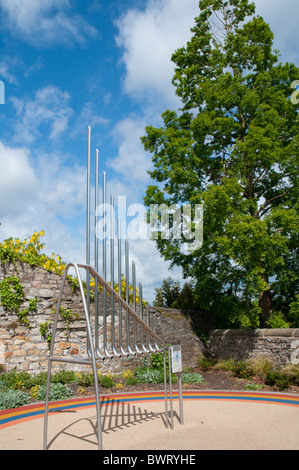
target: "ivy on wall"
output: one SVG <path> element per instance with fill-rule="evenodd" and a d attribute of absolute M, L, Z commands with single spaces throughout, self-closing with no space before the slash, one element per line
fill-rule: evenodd
<path fill-rule="evenodd" d="M 0 299 L 3 306 L 5 310 L 11 311 L 17 315 L 21 323 L 25 325 L 28 329 L 30 327 L 28 316 L 30 312 L 37 312 L 37 303 L 38 299 L 29 299 L 29 307 L 21 309 L 21 305 L 25 300 L 25 296 L 24 292 L 23 287 L 18 277 L 14 276 L 10 276 L 3 279 L 0 283 Z"/>

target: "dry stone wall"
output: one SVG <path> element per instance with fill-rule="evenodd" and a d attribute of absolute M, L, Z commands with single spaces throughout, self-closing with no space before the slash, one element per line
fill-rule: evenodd
<path fill-rule="evenodd" d="M 233 358 L 237 361 L 263 356 L 270 358 L 279 365 L 284 365 L 288 363 L 299 364 L 299 329 L 268 329 L 246 330 L 237 329 L 235 330 L 214 330 L 210 336 L 209 347 L 209 353 L 216 358 Z"/>
<path fill-rule="evenodd" d="M 199 312 L 150 307 L 150 325 L 165 343 L 173 345 L 180 344 L 182 348 L 183 367 L 196 367 L 198 356 L 208 353 L 217 358 L 232 357 L 237 360 L 241 360 L 261 355 L 268 355 L 281 365 L 288 362 L 299 363 L 299 329 L 261 330 L 250 331 L 246 330 L 215 330 L 213 317 L 203 312 Z M 47 370 L 49 347 L 47 340 L 41 336 L 40 326 L 47 322 L 52 323 L 59 295 L 62 277 L 58 274 L 49 272 L 44 269 L 20 263 L 16 266 L 12 264 L 0 265 L 0 281 L 10 276 L 18 276 L 24 291 L 24 301 L 20 309 L 28 307 L 30 299 L 37 299 L 37 311 L 28 314 L 29 327 L 22 325 L 15 313 L 5 310 L 0 300 L 0 364 L 8 371 L 15 369 L 36 373 Z M 66 322 L 61 319 L 58 323 L 55 347 L 55 354 L 69 357 L 78 358 L 86 356 L 86 331 L 82 298 L 78 290 L 73 290 L 71 284 L 66 283 L 63 295 L 62 307 L 70 311 L 73 318 L 67 327 Z M 143 359 L 130 358 L 109 360 L 99 363 L 102 371 L 120 371 L 137 366 Z M 76 371 L 91 370 L 88 366 L 53 363 L 53 371 L 63 368 L 71 368 Z M 205 347 L 194 331 L 203 332 L 210 337 L 209 344 Z M 99 300 L 99 333 L 100 339 L 103 331 L 101 294 Z M 110 315 L 107 321 L 108 336 L 110 331 Z M 91 317 L 94 318 L 94 306 L 92 302 L 91 307 Z M 116 328 L 118 315 L 116 311 Z"/>
<path fill-rule="evenodd" d="M 47 340 L 41 336 L 40 326 L 47 322 L 51 324 L 53 321 L 62 279 L 59 274 L 49 272 L 42 268 L 20 263 L 16 267 L 12 264 L 0 265 L 0 281 L 6 277 L 17 276 L 22 284 L 25 295 L 21 309 L 29 306 L 29 300 L 37 298 L 37 311 L 28 315 L 29 327 L 21 325 L 17 315 L 4 309 L 0 301 L 0 364 L 4 365 L 7 372 L 15 367 L 19 370 L 27 371 L 35 373 L 47 370 L 49 347 Z M 173 344 L 182 344 L 183 366 L 188 367 L 196 366 L 196 359 L 204 350 L 204 346 L 192 330 L 191 312 L 185 313 L 180 311 L 168 309 L 157 309 L 151 306 L 150 310 L 151 326 L 166 343 Z M 82 298 L 79 291 L 73 291 L 71 284 L 66 283 L 63 294 L 62 308 L 71 310 L 73 318 L 70 322 L 68 329 L 62 319 L 58 323 L 55 347 L 55 354 L 69 357 L 78 358 L 86 356 L 86 331 Z M 121 359 L 107 360 L 100 363 L 100 368 L 104 371 L 120 371 L 125 368 L 137 366 L 142 360 L 131 357 L 127 359 Z M 53 371 L 63 368 L 72 368 L 77 371 L 88 370 L 88 366 L 53 363 Z M 102 327 L 101 293 L 99 299 L 99 335 L 101 339 Z M 107 323 L 108 336 L 110 331 L 110 316 L 108 316 Z M 91 307 L 91 317 L 94 318 L 94 306 L 92 302 Z M 115 316 L 117 328 L 117 313 Z M 109 297 L 107 300 L 109 310 Z"/>

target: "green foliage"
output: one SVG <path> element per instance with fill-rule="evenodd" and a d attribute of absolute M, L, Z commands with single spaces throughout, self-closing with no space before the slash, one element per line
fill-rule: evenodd
<path fill-rule="evenodd" d="M 80 386 L 84 386 L 86 387 L 91 386 L 94 384 L 94 380 L 93 373 L 79 373 L 77 374 L 76 375 L 76 380 L 78 385 Z"/>
<path fill-rule="evenodd" d="M 151 355 L 151 367 L 158 370 L 163 371 L 164 369 L 164 353 L 159 351 Z M 168 351 L 165 351 L 165 359 L 166 365 L 168 368 Z"/>
<path fill-rule="evenodd" d="M 0 290 L 1 302 L 4 308 L 7 310 L 13 311 L 17 313 L 24 299 L 24 291 L 19 279 L 15 276 L 11 276 L 3 279 L 0 283 Z"/>
<path fill-rule="evenodd" d="M 75 382 L 77 379 L 77 377 L 74 371 L 65 370 L 61 370 L 61 371 L 54 373 L 51 377 L 51 382 L 54 383 L 60 383 L 65 384 Z"/>
<path fill-rule="evenodd" d="M 234 365 L 232 370 L 235 376 L 246 379 L 251 378 L 253 375 L 253 370 L 251 366 L 245 361 L 239 361 Z"/>
<path fill-rule="evenodd" d="M 255 6 L 247 0 L 201 0 L 190 41 L 171 56 L 175 66 L 173 82 L 182 105 L 179 111 L 166 110 L 162 115 L 163 127 L 148 126 L 142 140 L 145 150 L 152 154 L 153 170 L 149 172 L 154 184 L 147 188 L 144 200 L 148 208 L 152 204 L 203 204 L 204 229 L 203 246 L 198 250 L 188 252 L 182 248 L 189 241 L 184 238 L 167 240 L 159 236 L 156 243 L 161 255 L 175 265 L 182 267 L 184 278 L 191 278 L 194 284 L 194 302 L 202 308 L 215 313 L 219 328 L 248 328 L 267 327 L 270 314 L 283 314 L 286 322 L 295 325 L 298 320 L 298 308 L 295 303 L 298 290 L 299 269 L 298 248 L 298 154 L 299 145 L 298 124 L 298 108 L 290 101 L 291 83 L 299 77 L 299 68 L 290 63 L 278 64 L 278 54 L 273 49 L 273 34 L 268 24 L 260 16 L 254 16 Z"/>
<path fill-rule="evenodd" d="M 62 261 L 60 256 L 53 253 L 51 257 L 50 257 L 40 252 L 46 245 L 39 240 L 46 234 L 43 230 L 39 233 L 35 232 L 28 240 L 21 241 L 18 238 L 14 239 L 12 237 L 5 240 L 0 245 L 0 261 L 3 263 L 12 262 L 17 269 L 17 261 L 25 262 L 33 266 L 35 265 L 60 274 L 64 271 L 66 264 Z"/>
<path fill-rule="evenodd" d="M 290 323 L 289 323 L 285 320 L 283 315 L 280 313 L 279 312 L 271 314 L 267 321 L 267 325 L 271 328 L 290 328 Z"/>
<path fill-rule="evenodd" d="M 268 385 L 274 386 L 275 384 L 279 390 L 283 390 L 289 388 L 290 384 L 290 377 L 281 371 L 276 370 L 272 370 L 267 372 L 265 383 Z"/>
<path fill-rule="evenodd" d="M 248 383 L 244 385 L 244 387 L 246 390 L 255 391 L 260 390 L 262 387 L 262 385 L 253 383 Z"/>
<path fill-rule="evenodd" d="M 260 380 L 261 380 L 267 385 L 275 387 L 280 390 L 288 389 L 292 385 L 299 386 L 299 365 L 291 364 L 281 367 L 280 368 L 266 357 L 262 356 L 243 361 L 238 361 L 236 362 L 232 359 L 224 359 L 217 361 L 212 361 L 203 357 L 199 357 L 198 366 L 205 370 L 211 369 L 214 370 L 223 370 L 232 372 L 236 376 L 243 379 L 251 379 L 255 377 Z M 248 390 L 254 390 L 255 385 L 250 383 L 245 386 Z"/>
<path fill-rule="evenodd" d="M 32 375 L 27 372 L 17 372 L 15 368 L 13 371 L 0 373 L 0 386 L 10 389 L 17 390 L 27 390 L 36 385 L 45 385 L 47 378 L 47 372 L 41 372 L 36 375 Z"/>
<path fill-rule="evenodd" d="M 134 385 L 138 382 L 137 378 L 134 377 L 134 376 L 130 376 L 126 378 L 126 385 Z"/>
<path fill-rule="evenodd" d="M 67 308 L 60 307 L 60 308 L 59 312 L 65 323 L 66 327 L 66 331 L 68 331 L 69 330 L 70 322 L 76 319 L 76 318 L 80 318 L 80 315 L 76 313 L 73 313 L 71 309 Z"/>
<path fill-rule="evenodd" d="M 72 390 L 64 384 L 60 383 L 52 383 L 50 384 L 49 393 L 49 400 L 52 401 L 61 400 L 66 399 L 72 396 Z M 45 400 L 46 392 L 46 385 L 39 385 L 37 390 L 35 394 L 35 398 L 39 400 L 44 401 Z"/>
<path fill-rule="evenodd" d="M 143 368 L 139 370 L 138 370 L 136 374 L 136 378 L 137 382 L 144 383 L 162 383 L 164 380 L 164 376 L 163 372 L 157 369 L 151 368 Z"/>
<path fill-rule="evenodd" d="M 52 337 L 51 332 L 50 334 L 51 323 L 47 321 L 46 322 L 42 322 L 40 325 L 40 333 L 43 339 L 47 341 L 48 345 L 51 343 Z"/>
<path fill-rule="evenodd" d="M 203 370 L 208 370 L 214 366 L 216 362 L 214 359 L 208 357 L 202 356 L 200 356 L 197 361 L 197 365 Z"/>
<path fill-rule="evenodd" d="M 197 373 L 187 372 L 182 372 L 182 383 L 188 383 L 186 384 L 197 383 L 202 383 L 204 380 L 201 374 Z"/>
<path fill-rule="evenodd" d="M 1 303 L 5 309 L 14 313 L 17 315 L 21 323 L 29 327 L 29 323 L 28 316 L 30 312 L 37 312 L 37 299 L 30 299 L 28 307 L 21 310 L 21 306 L 25 299 L 24 289 L 18 277 L 14 276 L 10 276 L 3 279 L 0 283 L 0 297 Z"/>
<path fill-rule="evenodd" d="M 295 328 L 299 328 L 299 295 L 298 293 L 295 297 L 295 299 L 290 305 L 290 310 L 288 318 L 289 318 L 291 325 L 291 327 Z"/>
<path fill-rule="evenodd" d="M 19 390 L 15 390 L 10 389 L 1 391 L 0 396 L 0 410 L 2 410 L 16 408 L 23 406 L 29 403 L 30 401 L 30 397 L 28 393 Z"/>
<path fill-rule="evenodd" d="M 111 388 L 114 384 L 113 378 L 109 375 L 105 375 L 99 374 L 98 379 L 101 386 L 105 388 Z"/>
<path fill-rule="evenodd" d="M 191 283 L 189 282 L 184 283 L 182 289 L 179 282 L 174 280 L 170 277 L 166 278 L 168 279 L 163 280 L 161 288 L 155 288 L 156 294 L 155 299 L 153 303 L 155 306 L 162 307 L 181 309 L 195 309 L 199 307 L 196 303 L 194 293 L 194 289 Z"/>

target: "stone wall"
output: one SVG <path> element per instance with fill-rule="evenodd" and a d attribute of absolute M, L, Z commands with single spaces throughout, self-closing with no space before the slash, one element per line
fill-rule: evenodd
<path fill-rule="evenodd" d="M 4 365 L 7 372 L 15 367 L 20 370 L 38 373 L 47 369 L 49 348 L 47 341 L 41 336 L 40 325 L 46 322 L 53 323 L 54 316 L 61 284 L 61 276 L 55 273 L 51 273 L 40 267 L 32 267 L 27 264 L 18 264 L 17 268 L 12 264 L 0 265 L 0 281 L 5 277 L 16 275 L 19 279 L 24 289 L 25 297 L 21 309 L 28 307 L 30 299 L 38 298 L 37 312 L 28 314 L 29 328 L 21 324 L 17 316 L 10 311 L 5 311 L 0 301 L 0 364 Z M 200 340 L 193 332 L 192 325 L 196 316 L 195 312 L 190 311 L 186 312 L 175 310 L 150 307 L 151 326 L 167 344 L 181 344 L 184 368 L 196 365 L 196 358 L 203 353 L 204 347 Z M 56 338 L 55 349 L 55 354 L 69 357 L 78 358 L 86 356 L 86 339 L 83 303 L 79 291 L 72 292 L 71 284 L 66 283 L 63 294 L 62 308 L 69 308 L 76 317 L 67 328 L 65 322 L 59 320 Z M 137 366 L 143 359 L 130 359 L 117 359 L 100 362 L 100 366 L 103 371 L 114 370 L 120 371 L 125 368 Z M 88 370 L 88 366 L 53 363 L 53 371 L 63 368 L 72 368 L 77 371 Z M 101 338 L 103 325 L 102 318 L 101 297 L 100 293 L 99 302 L 99 334 Z M 204 316 L 199 322 L 205 330 L 207 322 Z M 110 315 L 107 319 L 108 335 L 110 330 Z M 94 318 L 94 306 L 92 302 L 91 307 L 91 317 Z M 107 298 L 108 305 L 109 309 L 109 298 Z M 116 321 L 119 316 L 115 315 Z"/>
<path fill-rule="evenodd" d="M 280 365 L 288 362 L 299 363 L 299 329 L 259 330 L 216 330 L 213 317 L 203 312 L 150 307 L 150 325 L 165 343 L 174 345 L 180 344 L 182 348 L 183 367 L 196 367 L 198 356 L 208 354 L 218 358 L 234 357 L 237 361 L 261 355 L 271 356 Z M 25 297 L 21 309 L 28 307 L 30 299 L 38 298 L 37 311 L 29 314 L 29 328 L 21 324 L 17 316 L 9 311 L 5 311 L 0 301 L 0 363 L 8 371 L 14 368 L 35 373 L 47 370 L 49 347 L 47 341 L 41 336 L 40 325 L 46 322 L 53 323 L 54 316 L 61 284 L 61 276 L 38 267 L 32 267 L 27 264 L 18 264 L 17 268 L 12 264 L 0 265 L 0 281 L 5 277 L 17 275 L 24 289 Z M 70 309 L 75 317 L 68 328 L 63 320 L 59 320 L 56 338 L 55 353 L 62 356 L 78 358 L 86 356 L 86 333 L 83 304 L 80 293 L 72 289 L 71 284 L 66 283 L 63 295 L 62 308 Z M 98 363 L 103 371 L 119 371 L 137 366 L 143 359 L 130 358 L 126 359 L 114 359 Z M 90 370 L 88 366 L 53 363 L 53 371 L 63 368 L 78 370 Z M 204 346 L 194 331 L 210 335 L 209 346 Z M 101 340 L 103 328 L 101 294 L 99 300 L 99 335 Z M 111 333 L 110 316 L 107 317 L 107 331 Z M 94 319 L 94 306 L 92 302 L 91 307 L 91 318 Z M 116 329 L 118 315 L 116 311 Z"/>
<path fill-rule="evenodd" d="M 235 330 L 214 330 L 210 336 L 209 347 L 209 353 L 216 358 L 233 358 L 238 361 L 260 356 L 267 356 L 273 360 L 279 365 L 283 365 L 288 363 L 299 364 L 299 329 L 272 329 L 242 330 L 239 329 Z"/>

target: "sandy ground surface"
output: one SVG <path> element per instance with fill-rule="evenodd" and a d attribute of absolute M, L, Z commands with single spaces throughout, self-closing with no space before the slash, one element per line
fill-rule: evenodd
<path fill-rule="evenodd" d="M 102 407 L 102 450 L 255 450 L 299 450 L 299 406 L 291 406 L 253 401 L 210 399 L 183 400 L 183 425 L 179 420 L 179 401 L 174 401 L 173 429 L 165 426 L 165 404 L 162 400 L 127 403 L 117 403 Z M 48 439 L 49 450 L 97 450 L 96 425 L 96 406 L 84 407 L 65 410 L 49 414 Z M 39 417 L 10 425 L 0 430 L 0 450 L 43 450 L 43 414 Z"/>

